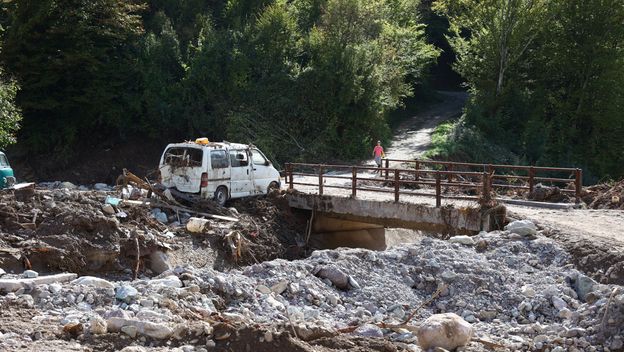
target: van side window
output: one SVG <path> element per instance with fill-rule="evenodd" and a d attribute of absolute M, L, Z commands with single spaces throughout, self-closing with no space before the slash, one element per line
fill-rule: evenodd
<path fill-rule="evenodd" d="M 234 167 L 246 167 L 250 164 L 249 163 L 247 152 L 246 150 L 230 150 L 230 158 L 231 166 Z"/>
<path fill-rule="evenodd" d="M 252 149 L 252 160 L 254 165 L 264 165 L 268 162 L 262 153 L 256 149 Z"/>
<path fill-rule="evenodd" d="M 225 151 L 223 150 L 217 150 L 215 151 L 211 151 L 211 165 L 212 169 L 227 168 L 229 165 L 229 160 Z"/>
<path fill-rule="evenodd" d="M 164 160 L 165 164 L 176 167 L 193 167 L 202 166 L 203 150 L 195 148 L 173 147 L 166 151 Z"/>

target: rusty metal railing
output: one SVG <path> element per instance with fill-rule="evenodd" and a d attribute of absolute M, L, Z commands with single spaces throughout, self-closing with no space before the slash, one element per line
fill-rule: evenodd
<path fill-rule="evenodd" d="M 484 172 L 425 170 L 403 169 L 396 168 L 390 169 L 362 166 L 295 163 L 286 163 L 285 177 L 289 189 L 294 189 L 296 185 L 317 187 L 319 195 L 323 195 L 325 188 L 346 189 L 351 190 L 351 196 L 355 198 L 359 191 L 386 193 L 394 193 L 394 202 L 399 202 L 400 195 L 425 196 L 432 197 L 431 193 L 420 192 L 401 188 L 402 185 L 435 186 L 436 207 L 440 207 L 442 198 L 448 198 L 470 200 L 482 200 L 487 201 L 491 199 L 490 192 L 490 175 Z M 448 196 L 442 194 L 442 186 L 458 186 L 480 190 L 479 196 Z M 443 181 L 443 177 L 461 175 L 481 178 L 479 183 L 469 182 L 460 183 Z M 413 173 L 433 175 L 433 182 L 426 179 L 421 180 L 401 179 L 401 175 L 408 175 Z M 374 171 L 385 173 L 386 177 L 378 178 L 366 178 L 358 177 L 359 171 Z M 381 187 L 377 188 L 363 187 L 357 181 L 365 181 L 391 185 L 387 188 Z M 331 184 L 325 184 L 324 179 L 339 179 L 350 180 L 350 186 Z M 295 176 L 317 178 L 319 182 L 303 182 L 295 180 Z M 329 170 L 346 170 L 344 175 L 334 175 L 325 173 Z M 313 170 L 312 172 L 303 172 L 302 169 Z M 385 178 L 392 174 L 391 179 Z"/>
<path fill-rule="evenodd" d="M 582 169 L 507 165 L 445 162 L 441 161 L 384 159 L 385 167 L 320 164 L 298 163 L 287 163 L 285 173 L 286 181 L 289 189 L 294 189 L 296 185 L 317 187 L 319 195 L 324 195 L 324 188 L 347 189 L 351 190 L 351 196 L 356 197 L 359 191 L 386 193 L 393 193 L 395 202 L 399 201 L 401 195 L 424 196 L 430 197 L 435 196 L 436 206 L 440 208 L 442 198 L 469 200 L 480 200 L 486 202 L 492 199 L 492 189 L 497 188 L 504 188 L 525 189 L 532 192 L 536 182 L 560 182 L 569 183 L 574 180 L 575 190 L 562 189 L 563 193 L 574 193 L 578 204 L 582 185 Z M 442 186 L 447 187 L 455 187 L 461 190 L 474 190 L 477 195 L 471 196 L 449 195 L 442 194 Z M 568 179 L 536 176 L 537 173 L 546 171 L 572 172 L 575 179 Z M 404 188 L 400 186 L 430 186 L 435 189 L 435 193 L 427 193 Z M 494 183 L 494 179 L 511 180 L 526 180 L 528 185 Z M 357 177 L 360 171 L 370 171 L 379 172 L 382 177 L 378 178 Z M 527 176 L 507 174 L 497 174 L 496 170 L 517 170 L 526 171 Z M 325 184 L 325 179 L 341 179 L 350 181 L 350 185 Z M 414 164 L 415 168 L 389 168 L 391 161 L 409 165 Z M 378 183 L 385 187 L 371 188 L 362 186 L 360 181 Z M 317 178 L 318 182 L 303 182 L 299 180 L 295 180 L 295 176 Z M 485 171 L 458 170 L 463 167 L 481 168 Z M 342 174 L 335 175 L 326 173 L 331 170 L 335 171 L 344 170 Z M 431 166 L 445 169 L 425 169 L 421 166 Z"/>
<path fill-rule="evenodd" d="M 389 168 L 390 162 L 397 162 L 408 165 L 413 165 L 416 170 L 422 169 L 424 167 L 435 167 L 450 171 L 460 168 L 477 169 L 482 170 L 491 175 L 490 189 L 503 188 L 507 188 L 527 190 L 532 193 L 536 184 L 540 182 L 548 182 L 556 184 L 569 184 L 574 181 L 574 189 L 561 189 L 561 193 L 574 194 L 576 204 L 580 203 L 580 199 L 582 190 L 582 169 L 578 168 L 549 167 L 497 164 L 489 164 L 469 163 L 415 159 L 413 160 L 389 159 L 384 159 L 385 169 Z M 497 179 L 500 180 L 519 180 L 526 181 L 526 185 L 493 183 L 492 181 Z M 548 173 L 569 173 L 569 178 L 562 178 L 539 176 L 539 174 Z M 511 174 L 505 173 L 499 174 L 495 173 L 502 170 L 525 173 L 525 175 Z M 450 183 L 452 176 L 449 176 Z"/>

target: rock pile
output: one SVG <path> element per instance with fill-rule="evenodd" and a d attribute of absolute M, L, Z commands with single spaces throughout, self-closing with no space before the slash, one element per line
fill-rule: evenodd
<path fill-rule="evenodd" d="M 364 350 L 374 350 L 378 340 L 387 341 L 396 350 L 420 351 L 421 347 L 453 347 L 430 342 L 439 340 L 437 333 L 447 320 L 429 317 L 442 313 L 458 330 L 452 346 L 461 346 L 470 337 L 514 350 L 584 351 L 612 351 L 621 349 L 624 332 L 624 290 L 619 286 L 598 284 L 573 268 L 567 255 L 555 242 L 540 235 L 529 222 L 511 223 L 505 231 L 483 232 L 466 241 L 455 243 L 426 237 L 415 243 L 378 252 L 361 249 L 316 250 L 309 258 L 292 261 L 278 259 L 224 272 L 207 267 L 178 266 L 152 278 L 143 277 L 133 281 L 112 281 L 89 277 L 81 277 L 70 282 L 38 285 L 0 296 L 1 307 L 24 307 L 39 311 L 38 319 L 58 328 L 42 335 L 49 339 L 76 339 L 85 344 L 101 344 L 110 335 L 119 336 L 106 348 L 119 349 L 128 346 L 191 346 L 185 350 L 231 349 L 243 340 L 261 350 L 265 344 L 275 350 L 307 351 L 310 346 L 348 338 L 351 344 L 371 341 Z M 16 345 L 32 343 L 35 332 L 7 334 L 0 326 L 0 349 L 10 349 Z M 479 342 L 472 342 L 462 349 L 468 351 L 486 350 Z M 413 311 L 437 291 L 441 293 L 419 310 Z M 293 342 L 294 335 L 305 342 Z M 8 280 L 18 275 L 4 274 Z"/>

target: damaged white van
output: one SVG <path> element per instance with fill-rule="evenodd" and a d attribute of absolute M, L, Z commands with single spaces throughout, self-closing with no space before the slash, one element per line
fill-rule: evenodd
<path fill-rule="evenodd" d="M 227 200 L 255 195 L 266 194 L 273 188 L 279 188 L 281 184 L 279 173 L 261 151 L 252 145 L 224 142 L 209 142 L 207 138 L 199 138 L 194 142 L 189 142 L 169 144 L 162 155 L 159 165 L 161 183 L 168 188 L 174 188 L 182 192 L 195 194 L 207 199 L 214 199 L 219 205 L 224 205 Z"/>

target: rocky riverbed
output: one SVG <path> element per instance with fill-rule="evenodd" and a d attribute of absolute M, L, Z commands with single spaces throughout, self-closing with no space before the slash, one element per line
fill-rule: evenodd
<path fill-rule="evenodd" d="M 420 351 L 417 335 L 426 318 L 439 313 L 454 313 L 473 326 L 473 340 L 462 351 L 481 351 L 489 349 L 539 351 L 622 351 L 624 330 L 624 290 L 621 286 L 599 284 L 575 269 L 567 253 L 554 241 L 541 235 L 530 222 L 510 224 L 507 230 L 480 234 L 472 237 L 455 237 L 448 241 L 425 237 L 416 242 L 378 252 L 361 249 L 318 250 L 305 259 L 289 261 L 277 259 L 235 269 L 221 270 L 184 265 L 175 266 L 154 277 L 143 276 L 133 280 L 107 280 L 93 276 L 69 277 L 59 282 L 34 284 L 36 273 L 2 274 L 1 281 L 21 280 L 24 284 L 0 296 L 0 350 L 46 350 L 205 351 L 218 350 L 249 351 Z"/>

